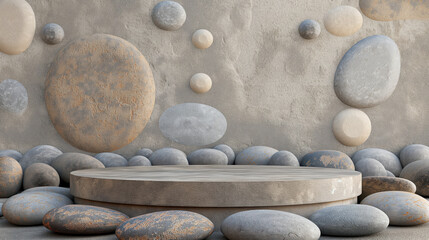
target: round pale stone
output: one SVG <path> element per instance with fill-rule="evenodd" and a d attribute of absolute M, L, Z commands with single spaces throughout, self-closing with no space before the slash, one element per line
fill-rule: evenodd
<path fill-rule="evenodd" d="M 200 29 L 196 31 L 195 31 L 192 37 L 192 42 L 194 46 L 200 49 L 206 49 L 210 47 L 212 45 L 213 41 L 213 36 L 211 32 L 205 29 Z"/>
<path fill-rule="evenodd" d="M 333 122 L 333 131 L 335 136 L 338 141 L 347 146 L 358 146 L 362 144 L 369 138 L 371 131 L 371 122 L 369 118 L 363 111 L 356 109 L 346 109 L 337 114 Z"/>
<path fill-rule="evenodd" d="M 15 80 L 11 79 L 7 79 L 0 83 L 0 107 L 3 109 L 13 113 L 22 114 L 26 110 L 28 103 L 28 96 L 26 88 L 19 82 Z"/>
<path fill-rule="evenodd" d="M 212 85 L 212 81 L 210 77 L 207 74 L 203 73 L 197 73 L 192 76 L 190 80 L 190 86 L 194 92 L 199 93 L 205 93 L 209 91 L 211 89 Z"/>
<path fill-rule="evenodd" d="M 172 31 L 180 29 L 186 20 L 186 12 L 184 8 L 178 3 L 173 1 L 162 1 L 157 4 L 153 9 L 152 14 L 152 19 L 155 25 L 161 29 L 168 31 Z"/>
<path fill-rule="evenodd" d="M 314 20 L 308 19 L 300 23 L 298 30 L 301 37 L 305 39 L 312 39 L 316 38 L 320 35 L 321 31 L 321 28 L 318 22 Z"/>
<path fill-rule="evenodd" d="M 64 37 L 64 32 L 63 28 L 59 25 L 55 23 L 50 23 L 45 25 L 42 31 L 42 38 L 46 43 L 51 44 L 56 44 L 61 43 Z"/>
<path fill-rule="evenodd" d="M 338 36 L 349 36 L 357 32 L 361 28 L 363 23 L 363 19 L 361 13 L 356 8 L 349 6 L 340 6 L 331 10 L 325 15 L 324 20 L 324 24 L 326 29 L 332 34 Z"/>

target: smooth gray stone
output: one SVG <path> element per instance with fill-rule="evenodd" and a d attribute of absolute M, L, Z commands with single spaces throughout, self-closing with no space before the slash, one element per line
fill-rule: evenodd
<path fill-rule="evenodd" d="M 429 147 L 425 145 L 419 144 L 412 144 L 403 148 L 400 153 L 399 156 L 402 166 L 402 167 L 406 167 L 409 164 L 416 161 L 421 160 L 429 160 Z"/>
<path fill-rule="evenodd" d="M 400 175 L 401 178 L 404 178 L 409 180 L 413 182 L 416 186 L 416 193 L 420 195 L 425 197 L 429 197 L 429 159 L 425 160 L 421 160 L 413 162 L 407 165 L 402 171 Z"/>
<path fill-rule="evenodd" d="M 268 165 L 291 166 L 300 166 L 300 164 L 298 160 L 294 154 L 288 151 L 286 151 L 282 150 L 284 151 L 279 151 L 274 154 L 270 159 L 267 164 Z"/>
<path fill-rule="evenodd" d="M 177 30 L 182 27 L 186 20 L 186 12 L 184 8 L 178 3 L 173 1 L 162 1 L 155 6 L 152 11 L 152 19 L 155 25 L 161 29 L 171 31 Z"/>
<path fill-rule="evenodd" d="M 395 177 L 395 175 L 391 172 L 387 170 L 386 171 L 386 176 L 391 177 Z"/>
<path fill-rule="evenodd" d="M 222 138 L 226 131 L 227 127 L 227 122 L 223 114 L 213 107 L 207 105 L 195 103 L 183 103 L 169 108 L 162 114 L 159 120 L 159 128 L 164 136 L 173 141 L 184 145 L 201 146 L 211 144 Z"/>
<path fill-rule="evenodd" d="M 51 166 L 44 163 L 36 163 L 31 165 L 25 170 L 23 180 L 23 187 L 24 189 L 28 189 L 41 186 L 59 186 L 60 182 L 60 177 L 56 170 L 52 167 Z"/>
<path fill-rule="evenodd" d="M 385 101 L 391 96 L 395 89 L 399 79 L 401 65 L 400 54 L 399 50 L 395 42 L 387 36 L 379 35 L 375 35 L 366 38 L 360 41 L 350 48 L 340 61 L 335 74 L 334 85 L 334 89 L 337 96 L 341 101 L 350 106 L 358 108 L 365 108 L 375 106 Z"/>
<path fill-rule="evenodd" d="M 50 165 L 53 160 L 57 157 L 63 153 L 60 150 L 55 147 L 48 145 L 40 145 L 31 149 L 24 154 L 22 158 L 19 162 L 24 170 L 24 172 L 26 168 L 32 164 L 37 163 L 45 163 Z"/>
<path fill-rule="evenodd" d="M 387 174 L 386 170 L 382 164 L 378 161 L 374 159 L 370 158 L 366 158 L 359 160 L 355 165 L 355 170 L 360 172 L 362 173 L 362 177 L 375 176 L 386 176 Z"/>
<path fill-rule="evenodd" d="M 99 161 L 103 163 L 103 164 L 106 168 L 113 167 L 121 167 L 126 166 L 128 165 L 128 161 L 122 156 L 118 154 L 107 152 L 103 152 L 105 153 L 99 153 L 94 156 L 94 158 L 98 159 Z"/>
<path fill-rule="evenodd" d="M 216 232 L 213 232 L 210 236 L 205 239 L 206 240 L 229 240 L 221 233 L 223 232 L 218 231 L 214 231 Z"/>
<path fill-rule="evenodd" d="M 267 164 L 270 159 L 278 150 L 275 149 L 270 147 L 262 146 L 251 146 L 253 147 L 249 147 L 238 153 L 235 159 L 235 164 L 238 165 L 267 165 Z"/>
<path fill-rule="evenodd" d="M 70 192 L 70 188 L 61 187 L 49 186 L 46 186 L 42 187 L 36 187 L 25 190 L 23 193 L 34 192 L 52 192 L 64 195 L 72 200 L 74 199 L 74 197 Z"/>
<path fill-rule="evenodd" d="M 321 31 L 321 29 L 320 25 L 317 21 L 309 19 L 302 21 L 301 24 L 299 26 L 298 30 L 301 37 L 305 39 L 312 39 L 316 38 L 320 35 Z"/>
<path fill-rule="evenodd" d="M 50 192 L 28 192 L 15 195 L 10 198 L 4 203 L 3 208 L 3 214 L 6 219 L 11 223 L 17 225 L 23 225 L 27 226 L 32 225 L 41 225 L 44 215 L 51 210 L 65 205 L 73 204 L 73 202 L 67 197 L 61 194 Z"/>
<path fill-rule="evenodd" d="M 393 153 L 383 149 L 375 148 L 367 148 L 358 151 L 354 153 L 352 159 L 355 164 L 360 160 L 366 158 L 372 158 L 382 163 L 386 170 L 392 172 L 395 176 L 399 176 L 400 172 L 401 172 L 402 168 L 399 158 L 394 154 Z"/>
<path fill-rule="evenodd" d="M 324 208 L 312 214 L 309 219 L 318 226 L 321 231 L 322 235 L 352 237 L 372 235 L 387 229 L 389 222 L 388 216 L 382 211 L 374 207 L 366 205 L 350 204 L 352 205 L 341 205 Z"/>
<path fill-rule="evenodd" d="M 56 44 L 61 43 L 64 37 L 64 32 L 63 28 L 59 25 L 55 23 L 49 23 L 45 25 L 42 30 L 42 38 L 46 43 L 51 44 Z"/>
<path fill-rule="evenodd" d="M 255 240 L 268 239 L 273 240 L 296 239 L 308 240 L 319 239 L 321 233 L 318 227 L 311 221 L 301 216 L 287 212 L 272 210 L 252 210 L 248 211 L 245 211 L 234 214 L 226 218 L 221 225 L 221 230 L 225 237 L 230 240 Z"/>
<path fill-rule="evenodd" d="M 188 156 L 188 161 L 190 165 L 228 165 L 228 159 L 226 155 L 226 154 L 219 150 L 206 148 L 205 149 L 201 149 L 191 152 Z"/>
<path fill-rule="evenodd" d="M 225 153 L 228 159 L 228 165 L 230 165 L 234 164 L 235 157 L 235 153 L 233 149 L 227 145 L 225 144 L 221 144 L 214 147 L 214 149 L 216 149 Z"/>
<path fill-rule="evenodd" d="M 306 154 L 301 160 L 300 163 L 301 166 L 312 167 L 335 168 L 338 169 L 344 169 L 355 170 L 355 166 L 354 166 L 353 162 L 348 155 L 339 151 L 331 150 L 320 150 L 322 151 L 317 151 Z"/>
<path fill-rule="evenodd" d="M 0 107 L 5 110 L 18 114 L 22 114 L 26 110 L 28 103 L 28 96 L 26 88 L 19 82 L 15 80 L 11 79 L 6 79 L 0 83 Z"/>
<path fill-rule="evenodd" d="M 185 153 L 177 149 L 171 148 L 163 148 L 153 152 L 153 153 L 149 159 L 153 166 L 160 165 L 189 165 L 187 158 Z"/>
<path fill-rule="evenodd" d="M 140 155 L 145 157 L 148 158 L 150 157 L 153 152 L 151 149 L 147 148 L 143 148 L 139 150 L 138 150 L 136 154 L 136 155 Z"/>
<path fill-rule="evenodd" d="M 15 160 L 19 162 L 21 159 L 23 155 L 19 152 L 15 150 L 9 149 L 5 150 L 1 150 L 0 153 L 0 157 L 7 156 L 8 156 L 15 159 Z"/>
<path fill-rule="evenodd" d="M 102 162 L 95 158 L 91 156 L 85 154 L 79 153 L 64 153 L 53 160 L 51 165 L 59 174 L 62 181 L 69 183 L 70 181 L 70 174 L 72 171 L 79 170 L 97 168 L 105 168 Z"/>
<path fill-rule="evenodd" d="M 139 155 L 137 155 L 128 160 L 128 166 L 150 166 L 152 165 L 149 159 L 146 157 Z"/>

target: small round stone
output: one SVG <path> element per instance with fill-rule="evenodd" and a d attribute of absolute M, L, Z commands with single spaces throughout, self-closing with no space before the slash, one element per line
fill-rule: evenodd
<path fill-rule="evenodd" d="M 396 176 L 400 176 L 399 175 L 402 169 L 402 167 L 398 157 L 394 154 L 393 153 L 383 149 L 375 148 L 367 148 L 358 151 L 354 153 L 352 159 L 355 164 L 362 159 L 367 158 L 371 158 L 376 160 L 382 163 L 386 170 L 387 170 L 391 172 Z"/>
<path fill-rule="evenodd" d="M 51 166 L 59 173 L 61 180 L 66 183 L 70 183 L 70 173 L 73 171 L 86 169 L 99 168 L 105 168 L 102 162 L 95 158 L 91 156 L 85 154 L 79 153 L 64 153 L 52 161 Z"/>
<path fill-rule="evenodd" d="M 157 27 L 164 30 L 169 31 L 174 31 L 180 29 L 186 20 L 186 12 L 184 8 L 178 3 L 173 1 L 162 1 L 155 5 L 152 11 L 152 20 Z"/>
<path fill-rule="evenodd" d="M 382 164 L 378 161 L 374 159 L 370 158 L 365 158 L 360 160 L 359 161 L 359 162 L 355 164 L 355 168 L 357 172 L 358 171 L 362 173 L 362 177 L 375 176 L 385 176 L 387 175 L 386 170 Z"/>
<path fill-rule="evenodd" d="M 100 153 L 95 155 L 94 158 L 98 159 L 99 161 L 103 163 L 103 164 L 106 168 L 113 167 L 121 167 L 126 166 L 128 165 L 128 161 L 122 156 L 118 154 L 107 152 L 103 152 L 105 153 Z"/>
<path fill-rule="evenodd" d="M 59 175 L 55 169 L 49 165 L 44 163 L 36 163 L 31 165 L 26 169 L 24 173 L 23 184 L 24 189 L 27 189 L 35 187 L 46 186 L 59 186 L 60 182 L 60 178 Z"/>
<path fill-rule="evenodd" d="M 300 166 L 299 162 L 295 155 L 292 153 L 288 151 L 278 151 L 271 157 L 267 164 L 268 165 L 290 166 Z"/>
<path fill-rule="evenodd" d="M 5 156 L 0 158 L 0 198 L 6 198 L 18 193 L 21 188 L 22 183 L 23 173 L 21 166 L 16 160 L 10 157 Z"/>
<path fill-rule="evenodd" d="M 153 153 L 149 159 L 152 164 L 152 165 L 156 166 L 157 165 L 189 165 L 186 155 L 184 152 L 177 149 L 171 148 L 163 148 L 153 152 Z"/>
<path fill-rule="evenodd" d="M 140 155 L 145 157 L 148 158 L 150 157 L 153 152 L 151 149 L 147 148 L 143 148 L 139 150 L 138 150 L 136 154 L 136 155 Z"/>
<path fill-rule="evenodd" d="M 347 154 L 338 151 L 330 150 L 323 150 L 321 151 L 317 151 L 310 153 L 306 154 L 301 160 L 300 165 L 310 167 L 320 167 L 329 168 L 344 169 L 355 170 L 355 166 L 354 166 L 353 162 Z"/>
<path fill-rule="evenodd" d="M 50 165 L 53 160 L 57 157 L 63 153 L 60 150 L 55 147 L 48 145 L 40 145 L 31 149 L 25 153 L 19 163 L 20 163 L 24 171 L 29 166 L 35 163 L 45 163 L 49 165 Z"/>
<path fill-rule="evenodd" d="M 71 199 L 72 201 L 74 198 L 72 194 L 71 196 L 70 189 L 70 188 L 61 187 L 49 186 L 46 186 L 42 187 L 36 187 L 25 190 L 23 193 L 34 192 L 52 192 L 63 195 Z"/>
<path fill-rule="evenodd" d="M 278 150 L 275 149 L 270 147 L 262 146 L 253 146 L 245 149 L 238 153 L 235 160 L 235 164 L 238 165 L 267 165 L 270 159 Z"/>
<path fill-rule="evenodd" d="M 371 122 L 367 114 L 360 110 L 356 109 L 346 109 L 337 114 L 333 121 L 333 132 L 337 140 L 343 144 L 347 146 L 358 146 L 362 144 L 369 138 L 371 131 Z"/>
<path fill-rule="evenodd" d="M 327 31 L 334 35 L 339 36 L 349 36 L 353 34 L 359 30 L 362 26 L 363 22 L 363 18 L 360 12 L 356 8 L 349 6 L 340 6 L 330 10 L 325 16 L 324 19 L 324 24 Z"/>
<path fill-rule="evenodd" d="M 321 32 L 321 28 L 318 22 L 314 20 L 308 19 L 300 23 L 298 30 L 301 37 L 305 39 L 313 39 L 317 38 L 320 34 Z"/>
<path fill-rule="evenodd" d="M 55 23 L 49 23 L 44 26 L 42 30 L 42 38 L 46 43 L 51 44 L 56 44 L 61 43 L 64 37 L 64 32 L 63 28 L 59 25 Z"/>
<path fill-rule="evenodd" d="M 19 82 L 15 80 L 11 79 L 7 79 L 0 83 L 0 106 L 1 108 L 10 112 L 18 114 L 22 114 L 26 110 L 28 103 L 28 96 L 26 88 Z"/>
<path fill-rule="evenodd" d="M 402 178 L 392 177 L 387 177 L 374 176 L 370 177 L 362 177 L 362 193 L 359 197 L 359 201 L 362 201 L 366 197 L 370 195 L 378 192 L 389 191 L 402 191 L 406 192 L 415 193 L 416 191 L 416 185 L 412 182 L 406 179 Z"/>
<path fill-rule="evenodd" d="M 402 149 L 399 155 L 402 166 L 402 167 L 406 167 L 409 164 L 416 161 L 421 160 L 429 160 L 429 147 L 425 145 L 419 144 L 412 144 L 407 146 Z"/>
<path fill-rule="evenodd" d="M 205 93 L 209 91 L 211 89 L 212 85 L 212 81 L 210 77 L 207 74 L 203 73 L 196 73 L 198 74 L 194 74 L 190 80 L 190 86 L 194 92 L 199 93 Z"/>
<path fill-rule="evenodd" d="M 0 157 L 7 156 L 13 158 L 19 162 L 21 159 L 23 155 L 19 152 L 15 150 L 9 149 L 7 150 L 1 150 L 0 153 Z"/>
<path fill-rule="evenodd" d="M 221 144 L 214 147 L 214 149 L 221 151 L 227 155 L 228 159 L 228 165 L 230 165 L 234 164 L 235 157 L 235 153 L 233 149 L 227 145 L 225 144 Z"/>
<path fill-rule="evenodd" d="M 149 159 L 143 156 L 139 155 L 137 155 L 128 160 L 128 166 L 150 166 L 152 165 Z"/>
<path fill-rule="evenodd" d="M 401 178 L 403 178 L 407 179 L 411 181 L 415 184 L 417 188 L 416 193 L 423 196 L 428 197 L 429 197 L 429 159 L 425 160 L 421 160 L 413 162 L 407 165 L 402 171 L 400 175 Z"/>
<path fill-rule="evenodd" d="M 200 49 L 206 49 L 210 47 L 212 45 L 213 41 L 213 36 L 211 32 L 205 29 L 200 29 L 196 31 L 195 31 L 192 37 L 192 42 L 194 46 Z"/>
<path fill-rule="evenodd" d="M 228 163 L 228 159 L 226 155 L 221 151 L 214 149 L 204 148 L 206 149 L 200 149 L 192 152 L 187 156 L 190 165 L 227 165 Z"/>

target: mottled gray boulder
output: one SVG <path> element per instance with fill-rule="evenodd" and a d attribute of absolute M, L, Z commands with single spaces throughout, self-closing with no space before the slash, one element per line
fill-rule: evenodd
<path fill-rule="evenodd" d="M 7 79 L 0 83 L 0 106 L 1 108 L 10 112 L 18 114 L 22 114 L 26 110 L 28 103 L 28 96 L 26 88 L 19 82 L 15 80 L 11 79 Z"/>
<path fill-rule="evenodd" d="M 46 213 L 55 208 L 61 207 L 65 205 L 73 204 L 73 202 L 67 197 L 61 194 L 50 192 L 29 192 L 15 195 L 10 198 L 4 203 L 3 208 L 3 214 L 8 222 L 17 225 L 41 225 L 43 217 Z"/>
<path fill-rule="evenodd" d="M 350 106 L 358 108 L 364 108 L 376 106 L 390 97 L 395 89 L 399 79 L 401 63 L 399 50 L 395 42 L 387 36 L 379 35 L 376 35 L 365 38 L 357 43 L 344 55 L 337 68 L 334 81 L 334 89 L 337 96 L 341 101 Z"/>
<path fill-rule="evenodd" d="M 70 188 L 61 187 L 49 186 L 46 186 L 42 187 L 36 187 L 25 190 L 23 193 L 36 192 L 53 192 L 59 194 L 61 194 L 71 199 L 72 201 L 74 198 L 74 197 L 70 192 Z"/>
<path fill-rule="evenodd" d="M 234 150 L 232 148 L 225 144 L 221 144 L 214 147 L 214 149 L 216 149 L 225 153 L 228 158 L 228 165 L 230 165 L 234 164 L 235 156 Z"/>
<path fill-rule="evenodd" d="M 353 162 L 347 154 L 338 151 L 332 150 L 324 150 L 320 151 L 317 151 L 306 154 L 301 160 L 300 165 L 310 167 L 318 167 L 331 168 L 344 169 L 355 170 L 355 166 L 354 166 Z"/>
<path fill-rule="evenodd" d="M 402 171 L 400 175 L 401 178 L 403 178 L 407 179 L 411 181 L 415 184 L 417 189 L 416 192 L 418 194 L 427 197 L 429 197 L 429 159 L 425 160 L 421 160 L 413 162 L 407 165 Z"/>
<path fill-rule="evenodd" d="M 230 240 L 255 240 L 268 239 L 273 240 L 296 239 L 308 240 L 319 239 L 321 233 L 318 227 L 311 221 L 301 216 L 287 212 L 271 210 L 252 210 L 248 211 L 245 211 L 234 214 L 226 218 L 221 225 L 221 230 L 225 237 Z"/>
<path fill-rule="evenodd" d="M 362 177 L 373 176 L 386 176 L 387 174 L 386 170 L 382 164 L 378 161 L 374 159 L 370 158 L 364 158 L 360 160 L 355 164 L 355 170 L 360 172 L 362 173 Z"/>
<path fill-rule="evenodd" d="M 320 25 L 317 21 L 309 19 L 302 21 L 298 29 L 300 36 L 305 39 L 312 39 L 316 38 L 320 35 L 321 31 L 321 29 Z"/>
<path fill-rule="evenodd" d="M 162 1 L 155 6 L 152 11 L 152 20 L 156 26 L 163 30 L 172 31 L 177 30 L 182 27 L 186 20 L 186 12 L 184 8 L 178 3 L 173 1 Z"/>
<path fill-rule="evenodd" d="M 389 224 L 389 218 L 384 212 L 374 207 L 366 205 L 350 204 L 352 205 L 341 205 L 324 208 L 312 214 L 309 219 L 318 226 L 323 235 L 349 237 L 364 236 L 374 234 L 385 230 Z"/>
<path fill-rule="evenodd" d="M 128 160 L 128 166 L 150 166 L 152 165 L 149 159 L 146 157 L 139 155 L 137 155 Z"/>
<path fill-rule="evenodd" d="M 53 160 L 57 157 L 63 153 L 60 150 L 55 147 L 48 145 L 40 145 L 31 149 L 25 153 L 19 163 L 20 163 L 24 171 L 25 171 L 26 168 L 32 164 L 37 163 L 45 163 L 49 165 L 50 165 Z"/>
<path fill-rule="evenodd" d="M 1 150 L 0 153 L 0 157 L 7 156 L 13 158 L 19 162 L 21 159 L 23 155 L 19 152 L 15 150 L 9 149 L 7 150 Z"/>
<path fill-rule="evenodd" d="M 143 148 L 139 150 L 138 150 L 136 154 L 136 155 L 140 155 L 145 157 L 148 158 L 150 157 L 153 152 L 151 149 L 147 148 Z"/>
<path fill-rule="evenodd" d="M 115 153 L 106 152 L 102 153 L 99 153 L 94 156 L 94 158 L 98 159 L 99 161 L 103 163 L 103 164 L 106 168 L 113 167 L 121 167 L 126 166 L 128 165 L 128 161 L 122 156 Z"/>
<path fill-rule="evenodd" d="M 421 160 L 429 160 L 429 147 L 425 145 L 419 144 L 412 144 L 407 146 L 402 149 L 399 155 L 402 166 L 402 167 L 406 167 L 409 164 L 416 161 Z"/>
<path fill-rule="evenodd" d="M 386 171 L 386 176 L 393 177 L 395 177 L 395 175 L 391 172 L 387 170 Z"/>
<path fill-rule="evenodd" d="M 270 159 L 267 164 L 270 165 L 290 166 L 300 166 L 299 162 L 295 155 L 292 153 L 288 151 L 280 151 L 276 153 L 270 158 Z"/>
<path fill-rule="evenodd" d="M 14 159 L 5 155 L 4 157 L 0 157 L 0 198 L 6 198 L 11 196 L 19 192 L 21 188 L 22 184 L 23 172 L 20 164 Z"/>
<path fill-rule="evenodd" d="M 187 158 L 185 153 L 177 149 L 171 148 L 163 148 L 153 152 L 153 153 L 149 159 L 152 164 L 152 165 L 156 166 L 157 165 L 189 165 Z"/>
<path fill-rule="evenodd" d="M 42 30 L 42 38 L 46 43 L 51 44 L 56 44 L 61 43 L 64 37 L 64 32 L 63 28 L 59 25 L 55 23 L 49 23 L 45 25 Z"/>
<path fill-rule="evenodd" d="M 270 147 L 262 146 L 251 146 L 253 147 L 249 147 L 238 153 L 235 159 L 235 164 L 238 165 L 267 165 L 267 164 L 270 159 L 278 150 L 275 149 Z"/>
<path fill-rule="evenodd" d="M 59 186 L 60 182 L 60 178 L 59 175 L 55 169 L 49 165 L 48 165 L 44 163 L 36 163 L 31 165 L 26 169 L 24 173 L 23 184 L 23 188 L 26 189 L 43 186 Z"/>
<path fill-rule="evenodd" d="M 380 162 L 385 168 L 387 170 L 391 172 L 396 176 L 399 176 L 400 172 L 401 172 L 402 168 L 399 158 L 394 154 L 393 153 L 383 149 L 375 148 L 367 148 L 358 151 L 354 153 L 352 159 L 355 164 L 360 160 L 366 158 L 371 158 L 376 160 Z"/>
<path fill-rule="evenodd" d="M 215 149 L 211 149 L 205 148 L 206 149 L 201 149 L 191 152 L 188 156 L 188 161 L 190 165 L 227 165 L 228 163 L 228 159 L 226 155 L 221 151 Z"/>
<path fill-rule="evenodd" d="M 105 166 L 97 159 L 91 156 L 85 154 L 79 153 L 64 153 L 58 157 L 54 160 L 53 160 L 51 165 L 59 174 L 62 181 L 69 183 L 70 181 L 70 174 L 72 171 L 85 169 L 100 168 L 105 168 Z"/>
<path fill-rule="evenodd" d="M 362 177 L 362 193 L 359 197 L 359 201 L 362 201 L 366 197 L 370 195 L 378 192 L 389 191 L 403 191 L 412 193 L 416 193 L 416 185 L 412 182 L 406 179 L 397 177 L 387 177 L 374 176 L 370 177 Z"/>

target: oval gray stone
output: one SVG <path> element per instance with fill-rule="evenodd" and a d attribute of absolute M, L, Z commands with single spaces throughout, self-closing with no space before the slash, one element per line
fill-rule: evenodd
<path fill-rule="evenodd" d="M 26 88 L 19 82 L 15 80 L 11 79 L 6 79 L 0 83 L 0 107 L 5 110 L 18 114 L 22 114 L 26 110 L 28 103 L 28 96 Z"/>
<path fill-rule="evenodd" d="M 352 205 L 341 205 L 324 208 L 312 214 L 309 219 L 318 226 L 322 234 L 322 235 L 337 236 L 350 237 L 365 236 L 377 233 L 386 229 L 389 224 L 389 217 L 382 211 L 374 207 L 366 205 L 350 204 Z"/>
<path fill-rule="evenodd" d="M 20 163 L 24 171 L 25 171 L 26 168 L 32 164 L 37 163 L 45 163 L 49 165 L 50 165 L 53 160 L 57 157 L 63 153 L 60 150 L 55 147 L 48 145 L 40 145 L 31 149 L 25 153 L 19 163 Z"/>
<path fill-rule="evenodd" d="M 147 148 L 143 148 L 139 150 L 138 150 L 136 154 L 136 155 L 140 155 L 145 157 L 148 158 L 150 157 L 153 152 L 151 149 Z"/>
<path fill-rule="evenodd" d="M 374 159 L 370 158 L 366 158 L 359 160 L 355 165 L 355 170 L 360 172 L 362 173 L 362 177 L 375 176 L 386 176 L 387 174 L 386 170 L 382 164 L 378 161 Z"/>
<path fill-rule="evenodd" d="M 409 164 L 416 161 L 421 160 L 429 160 L 429 147 L 425 145 L 419 144 L 412 144 L 403 148 L 400 153 L 399 156 L 402 166 L 402 167 L 406 167 Z"/>
<path fill-rule="evenodd" d="M 115 153 L 106 152 L 102 153 L 99 153 L 94 156 L 94 158 L 98 159 L 99 161 L 103 163 L 103 164 L 106 168 L 113 167 L 121 167 L 126 166 L 128 165 L 128 161 L 122 156 Z"/>
<path fill-rule="evenodd" d="M 42 38 L 46 43 L 51 44 L 56 44 L 61 43 L 64 37 L 64 32 L 63 28 L 59 25 L 55 23 L 49 23 L 45 25 L 42 30 Z"/>
<path fill-rule="evenodd" d="M 215 146 L 214 149 L 221 151 L 227 156 L 228 160 L 228 165 L 230 165 L 234 164 L 235 157 L 235 153 L 233 149 L 227 145 L 225 144 L 222 144 Z"/>
<path fill-rule="evenodd" d="M 74 198 L 74 197 L 70 192 L 70 188 L 61 187 L 49 186 L 46 186 L 42 187 L 36 187 L 25 190 L 23 193 L 34 192 L 53 192 L 59 194 L 61 194 L 71 199 L 72 201 Z"/>
<path fill-rule="evenodd" d="M 375 35 L 366 38 L 360 41 L 350 48 L 340 61 L 335 74 L 334 85 L 335 92 L 338 98 L 347 105 L 358 108 L 364 108 L 376 106 L 390 97 L 395 89 L 399 79 L 401 63 L 400 62 L 400 53 L 398 47 L 394 41 L 387 36 L 379 35 Z"/>
<path fill-rule="evenodd" d="M 190 165 L 227 165 L 228 163 L 228 159 L 226 155 L 221 151 L 214 149 L 204 148 L 206 149 L 200 149 L 192 152 L 187 156 Z"/>
<path fill-rule="evenodd" d="M 100 168 L 105 168 L 102 162 L 95 158 L 91 156 L 85 154 L 79 153 L 64 153 L 58 157 L 54 160 L 53 160 L 51 165 L 59 174 L 62 181 L 69 183 L 70 181 L 70 174 L 72 171 L 85 169 Z"/>
<path fill-rule="evenodd" d="M 157 165 L 189 165 L 186 155 L 184 152 L 177 149 L 171 148 L 163 148 L 153 152 L 153 153 L 149 159 L 152 164 L 152 165 L 156 166 Z"/>
<path fill-rule="evenodd" d="M 221 225 L 221 230 L 225 237 L 230 240 L 253 240 L 268 239 L 273 240 L 296 239 L 310 240 L 315 239 L 319 239 L 321 233 L 318 227 L 311 221 L 301 216 L 287 212 L 271 210 L 251 210 L 249 211 L 245 211 L 234 214 L 226 218 Z"/>
<path fill-rule="evenodd" d="M 211 144 L 222 138 L 226 131 L 227 127 L 227 122 L 223 114 L 213 107 L 207 105 L 195 103 L 184 103 L 168 108 L 161 116 L 159 120 L 159 128 L 164 136 L 173 141 L 184 145 L 201 146 Z"/>
<path fill-rule="evenodd" d="M 300 164 L 298 160 L 294 154 L 288 151 L 284 151 L 283 149 L 283 151 L 279 151 L 274 154 L 270 159 L 267 164 L 270 165 L 289 166 L 300 166 Z"/>
<path fill-rule="evenodd" d="M 245 149 L 238 153 L 235 160 L 235 164 L 238 165 L 267 165 L 267 164 L 270 159 L 278 150 L 275 149 L 270 147 L 262 146 L 253 146 Z"/>
<path fill-rule="evenodd" d="M 26 189 L 42 186 L 59 186 L 60 182 L 60 178 L 59 175 L 55 169 L 49 165 L 48 165 L 44 163 L 36 163 L 31 165 L 26 169 L 24 173 L 23 184 L 23 188 Z"/>
<path fill-rule="evenodd" d="M 429 159 L 425 160 L 421 160 L 413 162 L 407 165 L 402 171 L 400 175 L 401 178 L 404 178 L 409 180 L 413 182 L 416 186 L 416 193 L 423 196 L 428 197 L 429 197 Z"/>
<path fill-rule="evenodd" d="M 367 158 L 371 158 L 376 160 L 380 162 L 385 168 L 387 170 L 393 173 L 395 176 L 399 176 L 400 172 L 401 172 L 402 168 L 399 158 L 394 154 L 393 153 L 383 149 L 375 148 L 367 148 L 358 151 L 354 153 L 352 159 L 355 164 L 362 159 Z"/>
<path fill-rule="evenodd" d="M 305 39 L 312 39 L 316 38 L 320 35 L 321 31 L 321 29 L 320 25 L 317 21 L 309 19 L 307 19 L 300 23 L 298 30 L 301 37 Z"/>
<path fill-rule="evenodd" d="M 15 150 L 9 149 L 5 150 L 1 150 L 0 153 L 0 157 L 7 156 L 13 158 L 17 161 L 19 162 L 21 159 L 23 155 L 19 152 Z"/>
<path fill-rule="evenodd" d="M 338 151 L 332 150 L 320 150 L 322 151 L 317 151 L 306 154 L 301 160 L 300 164 L 301 166 L 312 167 L 334 168 L 339 169 L 344 169 L 355 170 L 355 166 L 354 166 L 353 162 L 347 154 Z"/>
<path fill-rule="evenodd" d="M 162 1 L 155 6 L 152 11 L 152 19 L 155 25 L 161 29 L 169 31 L 179 30 L 186 21 L 186 12 L 184 8 L 178 3 L 173 1 Z"/>
<path fill-rule="evenodd" d="M 143 156 L 139 155 L 137 155 L 128 160 L 128 166 L 150 166 L 152 165 L 149 159 Z"/>

